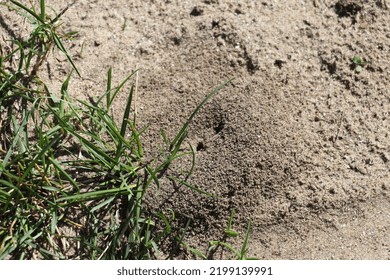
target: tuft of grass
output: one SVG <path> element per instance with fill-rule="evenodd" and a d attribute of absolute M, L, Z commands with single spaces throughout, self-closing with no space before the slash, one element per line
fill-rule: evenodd
<path fill-rule="evenodd" d="M 59 20 L 63 14 L 67 11 L 68 7 L 56 15 L 52 18 L 46 14 L 46 5 L 45 0 L 40 0 L 40 10 L 38 13 L 34 7 L 30 8 L 15 0 L 10 0 L 10 2 L 14 4 L 14 6 L 2 3 L 7 6 L 12 10 L 16 11 L 28 20 L 33 25 L 33 30 L 27 40 L 21 43 L 19 49 L 16 51 L 20 51 L 22 56 L 26 59 L 25 64 L 25 70 L 29 69 L 30 63 L 33 57 L 35 57 L 35 62 L 29 75 L 31 77 L 35 76 L 39 68 L 46 59 L 50 51 L 55 46 L 64 54 L 78 75 L 81 76 L 72 59 L 66 50 L 62 42 L 64 38 L 68 39 L 73 37 L 78 32 L 70 32 L 61 34 L 57 31 L 60 26 Z M 23 62 L 23 58 L 19 61 Z"/>
<path fill-rule="evenodd" d="M 63 45 L 62 40 L 71 38 L 75 32 L 62 33 L 60 19 L 66 9 L 53 16 L 48 15 L 45 0 L 40 0 L 39 8 L 27 7 L 19 2 L 11 0 L 9 4 L 3 4 L 29 21 L 34 29 L 25 41 L 15 39 L 14 48 L 0 51 L 0 259 L 65 259 L 70 258 L 93 259 L 153 259 L 158 255 L 160 242 L 172 234 L 172 224 L 175 218 L 174 210 L 168 209 L 152 214 L 143 203 L 147 189 L 154 184 L 160 188 L 160 179 L 164 176 L 205 195 L 206 192 L 187 182 L 195 164 L 195 153 L 192 147 L 183 153 L 182 148 L 190 123 L 206 102 L 231 80 L 225 82 L 211 91 L 195 109 L 171 141 L 161 130 L 165 146 L 158 157 L 145 162 L 142 137 L 147 127 L 139 127 L 136 121 L 136 114 L 131 110 L 135 90 L 134 81 L 135 71 L 116 86 L 112 86 L 112 69 L 108 70 L 106 91 L 96 100 L 74 100 L 68 90 L 73 71 L 81 75 Z M 74 70 L 65 78 L 59 94 L 50 92 L 38 76 L 39 68 L 53 49 L 59 49 L 66 57 Z M 184 179 L 165 174 L 174 161 L 185 156 L 192 157 L 192 165 Z M 112 105 L 120 94 L 128 95 L 122 118 L 117 122 L 111 112 Z M 227 233 L 234 232 L 230 228 L 234 213 L 232 213 Z M 19 58 L 15 68 L 13 58 L 17 53 Z"/>
<path fill-rule="evenodd" d="M 206 254 L 200 250 L 196 248 L 191 247 L 190 245 L 183 241 L 185 233 L 185 230 L 182 237 L 176 239 L 180 244 L 190 252 L 199 258 L 205 260 L 209 259 L 212 255 L 217 249 L 222 248 L 223 250 L 227 250 L 234 255 L 237 260 L 255 260 L 256 258 L 251 257 L 247 257 L 247 253 L 249 236 L 251 228 L 251 223 L 249 220 L 247 227 L 241 248 L 237 249 L 230 243 L 225 240 L 231 238 L 239 238 L 239 233 L 232 229 L 232 225 L 235 213 L 235 209 L 232 209 L 231 214 L 227 223 L 227 226 L 225 230 L 225 236 L 223 241 L 218 240 L 210 241 Z"/>

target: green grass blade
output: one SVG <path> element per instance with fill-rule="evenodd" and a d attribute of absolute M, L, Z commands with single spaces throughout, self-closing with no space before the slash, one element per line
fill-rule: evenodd
<path fill-rule="evenodd" d="M 114 188 L 105 190 L 101 190 L 88 192 L 62 197 L 56 200 L 57 202 L 66 201 L 72 200 L 79 201 L 93 200 L 102 198 L 115 195 L 121 195 L 126 194 L 130 192 L 130 189 L 137 187 L 136 183 L 131 185 L 125 188 Z"/>
<path fill-rule="evenodd" d="M 93 207 L 90 211 L 92 213 L 96 211 L 113 202 L 115 198 L 115 196 L 113 196 L 104 201 Z"/>
<path fill-rule="evenodd" d="M 5 205 L 9 200 L 10 200 L 11 196 L 10 192 L 14 189 L 18 189 L 13 185 L 7 181 L 3 180 L 0 180 L 0 185 L 1 185 L 3 189 L 5 185 L 7 187 L 11 190 L 8 192 L 2 189 L 0 189 L 0 203 Z"/>
<path fill-rule="evenodd" d="M 24 117 L 21 124 L 15 133 L 15 136 L 9 149 L 3 160 L 2 164 L 4 167 L 7 166 L 9 160 L 11 156 L 14 152 L 15 147 L 17 146 L 20 141 L 20 136 L 25 129 L 27 123 L 28 117 L 29 119 L 29 114 L 28 114 L 24 116 Z M 2 174 L 3 170 L 0 170 L 0 177 Z"/>
<path fill-rule="evenodd" d="M 149 178 L 145 184 L 145 188 L 149 188 L 148 187 L 153 180 L 157 187 L 158 190 L 160 187 L 160 185 L 159 180 L 157 176 L 158 170 L 154 170 L 154 171 L 148 166 L 145 167 L 145 168 L 148 173 L 151 177 Z"/>
<path fill-rule="evenodd" d="M 160 133 L 163 139 L 163 141 L 166 147 L 168 148 L 170 144 L 170 143 L 164 131 L 160 128 Z"/>
<path fill-rule="evenodd" d="M 69 95 L 68 94 L 68 88 L 70 80 L 72 74 L 72 70 L 62 84 L 61 87 L 61 91 L 60 108 L 60 116 L 65 116 L 65 101 Z"/>
<path fill-rule="evenodd" d="M 221 89 L 233 80 L 234 79 L 231 79 L 224 82 L 207 95 L 203 100 L 196 108 L 192 113 L 180 130 L 179 132 L 174 139 L 171 144 L 170 150 L 174 149 L 172 148 L 178 145 L 178 143 L 183 136 L 186 132 L 188 127 L 192 120 L 199 111 L 208 100 L 213 96 Z"/>
<path fill-rule="evenodd" d="M 116 96 L 123 87 L 126 82 L 134 75 L 138 72 L 137 70 L 133 72 L 124 80 L 120 83 L 120 84 L 115 90 L 112 95 L 110 103 L 107 109 L 108 110 L 111 105 L 112 101 L 114 100 Z"/>
<path fill-rule="evenodd" d="M 207 260 L 207 256 L 203 253 L 197 249 L 190 246 L 186 243 L 183 241 L 182 241 L 179 243 L 196 256 L 203 260 Z"/>
<path fill-rule="evenodd" d="M 130 122 L 129 121 L 129 125 L 130 127 L 132 132 L 132 136 L 135 141 L 136 145 L 137 145 L 136 150 L 132 149 L 132 150 L 138 159 L 141 160 L 143 156 L 143 152 L 142 143 L 140 139 L 140 134 L 135 127 L 134 123 Z"/>
<path fill-rule="evenodd" d="M 226 248 L 236 255 L 239 260 L 241 257 L 241 255 L 239 251 L 237 250 L 231 245 L 225 242 L 217 241 L 211 241 L 210 244 L 210 248 L 208 249 L 214 248 L 219 245 L 224 247 Z"/>
<path fill-rule="evenodd" d="M 228 222 L 227 229 L 226 228 L 225 233 L 230 237 L 236 237 L 238 236 L 238 232 L 235 231 L 231 229 L 234 216 L 235 212 L 235 209 L 233 208 Z"/>
<path fill-rule="evenodd" d="M 190 154 L 192 155 L 191 165 L 190 169 L 187 174 L 185 178 L 186 178 L 185 181 L 188 180 L 188 179 L 192 174 L 194 170 L 196 162 L 196 154 L 194 148 L 193 149 L 192 145 L 189 145 L 191 150 Z"/>
<path fill-rule="evenodd" d="M 55 24 L 64 13 L 68 10 L 69 6 L 69 5 L 66 7 L 58 14 L 56 16 L 53 20 L 50 21 L 50 24 Z M 69 32 L 72 33 L 78 33 L 76 32 Z M 69 34 L 68 32 L 67 34 Z"/>
<path fill-rule="evenodd" d="M 107 111 L 108 111 L 112 103 L 116 96 L 123 87 L 128 80 L 136 73 L 138 72 L 136 71 L 134 71 L 119 84 L 115 89 L 111 95 L 112 88 L 110 92 L 108 92 L 104 93 L 95 103 L 96 107 L 106 96 L 106 101 L 107 99 L 107 95 L 111 94 L 110 95 L 110 101 L 108 105 L 107 103 Z"/>
<path fill-rule="evenodd" d="M 215 198 L 215 196 L 214 195 L 195 186 L 193 186 L 187 182 L 178 178 L 177 178 L 173 176 L 167 176 L 167 178 L 172 179 L 170 180 L 176 181 L 180 184 L 185 186 L 190 189 L 200 194 Z"/>
<path fill-rule="evenodd" d="M 72 66 L 74 70 L 75 70 L 79 77 L 81 77 L 81 75 L 74 63 L 72 59 L 67 52 L 60 39 L 57 34 L 53 31 L 52 30 L 52 34 L 51 32 L 55 44 L 64 54 L 67 58 L 67 59 Z"/>
<path fill-rule="evenodd" d="M 48 158 L 48 159 L 54 166 L 59 173 L 66 178 L 69 183 L 79 191 L 80 189 L 79 185 L 74 180 L 71 175 L 66 172 L 62 167 L 60 163 L 55 159 L 51 157 Z"/>
<path fill-rule="evenodd" d="M 81 141 L 83 145 L 87 150 L 90 155 L 93 155 L 98 158 L 100 162 L 107 166 L 111 166 L 114 161 L 112 157 L 90 141 L 88 140 L 79 133 L 72 127 L 62 118 L 59 115 L 54 109 L 50 108 L 49 109 L 56 118 L 56 119 L 59 123 L 66 131 L 74 136 Z M 94 135 L 88 135 L 96 139 L 101 141 L 101 140 L 98 136 Z"/>
<path fill-rule="evenodd" d="M 45 23 L 43 19 L 32 10 L 28 8 L 22 4 L 17 1 L 11 0 L 10 0 L 11 2 L 25 11 L 31 15 L 43 24 Z"/>
<path fill-rule="evenodd" d="M 45 9 L 45 1 L 43 0 L 41 0 L 40 3 L 41 14 L 40 17 L 41 18 L 44 23 L 45 21 L 46 14 Z"/>
<path fill-rule="evenodd" d="M 109 104 L 111 103 L 111 95 L 112 79 L 112 68 L 110 67 L 107 74 L 107 84 L 106 91 L 107 95 L 106 96 L 106 104 Z M 108 105 L 106 106 L 110 107 Z"/>
<path fill-rule="evenodd" d="M 34 166 L 37 162 L 53 145 L 55 143 L 59 140 L 55 137 L 42 149 L 38 155 L 36 155 L 27 168 L 24 172 L 21 178 L 21 182 L 25 180 L 27 176 L 29 176 L 31 171 L 34 167 Z"/>
<path fill-rule="evenodd" d="M 247 247 L 249 236 L 251 225 L 250 220 L 248 223 L 247 230 L 245 236 L 244 242 L 241 249 L 240 256 L 240 260 L 246 259 L 245 258 L 247 251 Z"/>
<path fill-rule="evenodd" d="M 127 101 L 125 111 L 122 120 L 121 131 L 120 133 L 122 137 L 125 137 L 126 130 L 127 128 L 127 124 L 129 123 L 129 119 L 131 107 L 133 96 L 134 90 L 134 86 L 132 85 L 131 87 L 129 96 Z"/>
<path fill-rule="evenodd" d="M 10 189 L 14 190 L 20 194 L 21 195 L 23 194 L 21 193 L 19 188 L 15 186 L 11 183 L 7 181 L 3 180 L 0 180 L 0 184 L 1 184 L 3 188 L 4 186 L 9 188 Z M 10 197 L 10 195 L 7 191 L 7 197 Z"/>

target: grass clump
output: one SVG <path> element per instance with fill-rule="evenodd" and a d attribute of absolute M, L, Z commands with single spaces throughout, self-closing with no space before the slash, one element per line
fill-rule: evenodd
<path fill-rule="evenodd" d="M 225 230 L 225 235 L 223 240 L 214 240 L 209 242 L 207 250 L 205 253 L 196 248 L 191 247 L 187 243 L 183 241 L 183 237 L 178 240 L 180 244 L 200 259 L 205 260 L 209 259 L 219 250 L 226 251 L 233 255 L 233 258 L 239 260 L 254 260 L 257 258 L 249 257 L 247 256 L 248 244 L 249 236 L 251 228 L 251 221 L 248 222 L 243 242 L 240 249 L 236 249 L 231 243 L 226 240 L 232 238 L 239 238 L 239 233 L 232 229 L 232 225 L 235 213 L 235 209 L 232 209 L 231 214 L 227 223 L 227 226 Z"/>
<path fill-rule="evenodd" d="M 59 94 L 51 93 L 37 75 L 39 69 L 53 48 L 59 49 L 67 58 L 75 73 L 80 74 L 61 41 L 73 38 L 74 32 L 62 33 L 59 20 L 66 9 L 52 17 L 47 14 L 45 0 L 40 0 L 38 9 L 27 7 L 17 1 L 10 0 L 11 4 L 5 4 L 12 12 L 20 14 L 32 24 L 32 32 L 26 40 L 13 38 L 13 48 L 0 49 L 0 230 L 0 259 L 65 259 L 69 258 L 92 259 L 151 259 L 157 257 L 159 241 L 171 234 L 171 224 L 174 219 L 174 211 L 151 213 L 145 211 L 143 201 L 146 190 L 153 184 L 158 185 L 173 161 L 188 154 L 194 157 L 193 148 L 183 153 L 181 148 L 187 135 L 187 130 L 192 120 L 207 100 L 223 87 L 227 82 L 214 89 L 197 107 L 171 142 L 162 131 L 165 146 L 159 156 L 151 160 L 145 160 L 142 142 L 142 135 L 146 128 L 139 128 L 131 105 L 135 91 L 133 79 L 136 72 L 132 73 L 116 86 L 112 87 L 112 70 L 108 70 L 106 91 L 95 101 L 73 100 L 68 91 L 72 73 L 64 80 Z M 114 118 L 110 109 L 116 97 L 126 91 L 127 97 L 124 113 L 118 123 Z M 194 188 L 184 180 L 171 176 L 169 180 L 175 180 L 188 187 Z"/>

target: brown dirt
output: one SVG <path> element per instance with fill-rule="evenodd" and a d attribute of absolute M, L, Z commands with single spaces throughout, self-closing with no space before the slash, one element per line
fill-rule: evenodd
<path fill-rule="evenodd" d="M 257 1 L 215 0 L 193 1 L 186 0 L 76 1 L 47 1 L 58 11 L 71 4 L 63 18 L 64 28 L 81 32 L 78 40 L 66 44 L 82 74 L 82 78 L 74 77 L 71 92 L 81 96 L 100 95 L 104 90 L 107 69 L 112 66 L 115 78 L 118 82 L 135 69 L 140 69 L 137 102 L 138 119 L 144 124 L 150 124 L 150 128 L 144 136 L 147 151 L 152 154 L 160 137 L 157 130 L 162 127 L 171 138 L 189 114 L 208 92 L 228 78 L 235 78 L 231 85 L 224 88 L 204 107 L 191 126 L 188 141 L 196 147 L 197 166 L 189 182 L 218 196 L 218 199 L 210 199 L 183 188 L 176 189 L 163 180 L 160 193 L 150 190 L 149 199 L 151 207 L 175 209 L 178 226 L 184 227 L 189 219 L 193 226 L 184 240 L 196 248 L 205 248 L 208 241 L 221 239 L 231 210 L 236 209 L 234 228 L 240 232 L 241 239 L 229 240 L 239 248 L 249 219 L 252 223 L 248 256 L 269 259 L 390 259 L 390 189 L 389 180 L 390 158 L 390 25 L 389 4 L 387 0 L 370 1 L 348 0 L 292 0 L 288 1 L 272 0 Z M 57 55 L 46 67 L 51 70 L 47 80 L 53 90 L 57 89 L 70 69 L 62 55 Z M 351 58 L 357 54 L 369 62 L 359 74 L 355 73 Z M 179 252 L 173 258 L 195 258 L 188 253 Z M 214 255 L 214 259 L 228 256 Z M 119 101 L 117 111 L 122 111 Z"/>

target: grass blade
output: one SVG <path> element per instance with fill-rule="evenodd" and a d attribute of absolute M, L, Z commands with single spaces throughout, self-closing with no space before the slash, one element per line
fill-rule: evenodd
<path fill-rule="evenodd" d="M 21 178 L 21 182 L 25 180 L 27 176 L 29 176 L 31 171 L 34 167 L 38 160 L 52 147 L 54 143 L 58 142 L 58 138 L 54 137 L 40 152 L 39 154 L 34 157 L 34 158 L 30 163 L 27 168 L 24 172 Z"/>
<path fill-rule="evenodd" d="M 201 194 L 205 195 L 209 197 L 214 197 L 215 199 L 215 195 L 214 195 L 203 190 L 195 186 L 193 186 L 187 182 L 175 177 L 171 176 L 167 176 L 167 178 L 171 179 L 171 180 L 179 182 L 179 184 L 183 185 L 196 192 L 200 194 Z"/>
<path fill-rule="evenodd" d="M 122 187 L 104 190 L 93 191 L 89 192 L 81 193 L 64 197 L 62 197 L 56 200 L 57 202 L 73 200 L 80 201 L 93 200 L 102 198 L 114 195 L 122 195 L 130 192 L 130 189 L 137 187 L 136 183 L 131 185 L 129 186 L 124 188 Z"/>
<path fill-rule="evenodd" d="M 233 208 L 229 219 L 227 229 L 226 228 L 225 233 L 230 237 L 236 237 L 238 236 L 238 232 L 235 231 L 231 229 L 234 216 L 235 212 L 235 209 Z"/>
<path fill-rule="evenodd" d="M 29 119 L 29 114 L 28 114 L 24 116 L 24 117 L 21 124 L 15 133 L 15 136 L 11 145 L 8 151 L 3 160 L 2 164 L 4 167 L 8 165 L 7 164 L 11 156 L 14 152 L 15 147 L 20 143 L 20 136 L 25 129 L 27 123 L 28 117 Z M 2 174 L 3 170 L 0 170 L 0 177 Z"/>
<path fill-rule="evenodd" d="M 179 132 L 174 139 L 171 144 L 170 150 L 172 150 L 174 146 L 176 146 L 180 140 L 186 132 L 188 127 L 192 120 L 199 111 L 208 100 L 213 96 L 221 89 L 233 80 L 234 79 L 231 79 L 226 81 L 217 87 L 204 98 L 203 100 L 196 108 L 192 113 L 180 130 Z"/>
<path fill-rule="evenodd" d="M 52 35 L 54 42 L 58 49 L 60 49 L 67 58 L 67 59 L 72 66 L 74 70 L 75 70 L 79 77 L 81 77 L 81 75 L 74 63 L 72 59 L 67 52 L 60 39 L 57 34 L 53 31 L 52 30 Z"/>
<path fill-rule="evenodd" d="M 107 101 L 107 97 L 106 96 L 110 94 L 110 101 L 108 105 L 107 103 L 107 110 L 108 112 L 110 107 L 112 103 L 116 96 L 123 87 L 126 82 L 136 73 L 138 72 L 136 71 L 134 71 L 119 84 L 115 89 L 112 95 L 111 94 L 112 88 L 110 92 L 107 92 L 100 97 L 95 103 L 96 106 L 102 101 L 105 96 Z"/>
<path fill-rule="evenodd" d="M 247 245 L 249 237 L 249 231 L 250 233 L 251 224 L 249 220 L 245 236 L 244 242 L 241 249 L 240 256 L 240 260 L 244 260 L 246 255 L 247 249 Z"/>
<path fill-rule="evenodd" d="M 49 157 L 49 160 L 54 166 L 59 173 L 66 178 L 69 183 L 79 191 L 80 189 L 79 185 L 74 180 L 71 175 L 66 172 L 62 167 L 60 163 L 58 161 L 51 157 Z"/>
<path fill-rule="evenodd" d="M 42 22 L 45 22 L 46 13 L 45 10 L 45 1 L 43 0 L 41 0 L 40 3 L 41 14 L 40 17 L 42 20 Z"/>
<path fill-rule="evenodd" d="M 45 23 L 43 19 L 32 10 L 28 8 L 22 4 L 17 1 L 11 0 L 10 0 L 11 2 L 22 9 L 27 12 L 43 24 Z"/>
<path fill-rule="evenodd" d="M 127 101 L 126 106 L 122 120 L 121 131 L 120 133 L 122 137 L 126 137 L 125 136 L 127 125 L 129 122 L 129 118 L 131 107 L 133 96 L 134 88 L 133 84 L 131 87 L 129 96 Z"/>
<path fill-rule="evenodd" d="M 107 74 L 107 86 L 106 91 L 107 95 L 106 96 L 106 102 L 108 108 L 110 103 L 111 105 L 111 93 L 112 77 L 112 68 L 110 67 Z"/>

